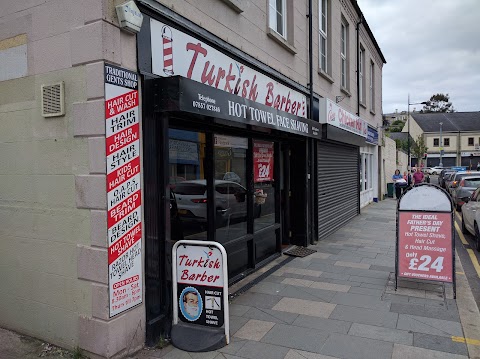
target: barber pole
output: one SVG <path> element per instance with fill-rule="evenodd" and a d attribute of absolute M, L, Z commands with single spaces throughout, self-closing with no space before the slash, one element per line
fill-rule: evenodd
<path fill-rule="evenodd" d="M 173 69 L 173 63 L 172 40 L 173 42 L 172 36 L 172 32 L 169 27 L 165 25 L 162 29 L 163 47 L 163 60 L 164 66 L 163 70 L 166 75 L 171 76 L 174 74 Z"/>

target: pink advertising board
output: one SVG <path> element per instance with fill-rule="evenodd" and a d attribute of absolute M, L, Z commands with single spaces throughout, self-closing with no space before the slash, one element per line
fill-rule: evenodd
<path fill-rule="evenodd" d="M 452 250 L 452 217 L 450 213 L 427 212 L 414 212 L 406 211 L 399 213 L 398 222 L 398 276 L 402 277 L 447 282 L 453 282 Z"/>

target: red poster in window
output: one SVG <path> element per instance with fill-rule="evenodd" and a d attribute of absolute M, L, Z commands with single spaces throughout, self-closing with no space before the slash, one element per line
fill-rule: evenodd
<path fill-rule="evenodd" d="M 274 157 L 274 145 L 272 142 L 254 141 L 253 144 L 254 175 L 254 183 L 262 182 L 273 181 Z"/>
<path fill-rule="evenodd" d="M 451 213 L 425 212 L 399 212 L 399 218 L 398 237 L 399 241 L 398 246 L 398 276 L 402 277 L 447 282 L 453 282 L 452 222 Z"/>

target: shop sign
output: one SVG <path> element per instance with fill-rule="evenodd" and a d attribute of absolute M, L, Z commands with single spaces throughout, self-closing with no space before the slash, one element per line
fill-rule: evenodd
<path fill-rule="evenodd" d="M 326 98 L 319 99 L 319 122 L 328 124 L 356 134 L 363 137 L 367 138 L 368 132 L 368 125 L 366 121 L 355 115 L 348 112 L 330 100 Z M 377 134 L 377 144 L 378 142 L 378 132 Z"/>
<path fill-rule="evenodd" d="M 217 147 L 227 147 L 232 148 L 248 149 L 248 140 L 245 138 L 220 135 L 214 135 L 214 146 Z"/>
<path fill-rule="evenodd" d="M 378 132 L 377 130 L 372 128 L 369 126 L 368 126 L 366 143 L 367 142 L 373 144 L 378 145 Z"/>
<path fill-rule="evenodd" d="M 453 208 L 448 193 L 437 186 L 428 184 L 422 184 L 409 190 L 400 198 L 397 209 L 397 234 L 396 257 L 396 277 L 453 283 L 455 292 L 455 246 L 453 226 Z"/>
<path fill-rule="evenodd" d="M 223 246 L 217 242 L 189 240 L 182 240 L 175 243 L 172 250 L 172 271 L 174 304 L 173 313 L 173 319 L 174 325 L 181 321 L 187 323 L 208 327 L 224 327 L 228 345 L 229 322 L 228 317 L 228 284 L 227 255 Z"/>
<path fill-rule="evenodd" d="M 141 303 L 143 298 L 142 279 L 142 248 L 141 185 L 140 162 L 140 135 L 138 111 L 139 98 L 138 93 L 138 74 L 106 63 L 104 67 L 105 95 L 106 156 L 107 170 L 106 168 L 108 253 L 109 303 L 110 318 Z"/>
<path fill-rule="evenodd" d="M 198 164 L 198 147 L 197 143 L 192 142 L 173 139 L 169 139 L 169 157 L 174 160 L 178 162 L 179 161 L 191 163 Z"/>
<path fill-rule="evenodd" d="M 262 182 L 273 181 L 274 159 L 274 145 L 272 142 L 254 141 L 253 144 L 254 175 L 254 183 Z"/>
<path fill-rule="evenodd" d="M 461 156 L 464 157 L 474 156 L 475 157 L 480 156 L 480 152 L 461 152 Z"/>
<path fill-rule="evenodd" d="M 321 138 L 321 128 L 317 122 L 304 118 L 292 115 L 258 103 L 241 98 L 188 79 L 181 77 L 177 78 L 162 79 L 157 81 L 162 81 L 160 87 L 169 88 L 169 92 L 163 92 L 158 96 L 159 100 L 158 111 L 183 111 L 205 116 L 224 119 L 251 125 L 269 128 L 298 135 L 316 138 Z"/>
<path fill-rule="evenodd" d="M 179 75 L 247 99 L 296 116 L 306 118 L 306 96 L 285 86 L 265 75 L 230 57 L 192 36 L 186 34 L 157 20 L 151 19 L 152 72 L 157 75 L 165 77 Z"/>

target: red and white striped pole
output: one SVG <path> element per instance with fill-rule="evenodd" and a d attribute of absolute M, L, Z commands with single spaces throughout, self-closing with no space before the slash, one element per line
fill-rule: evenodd
<path fill-rule="evenodd" d="M 173 67 L 173 52 L 172 43 L 173 41 L 171 29 L 166 25 L 162 27 L 163 49 L 163 58 L 164 66 L 163 70 L 166 75 L 171 76 L 174 74 Z"/>

